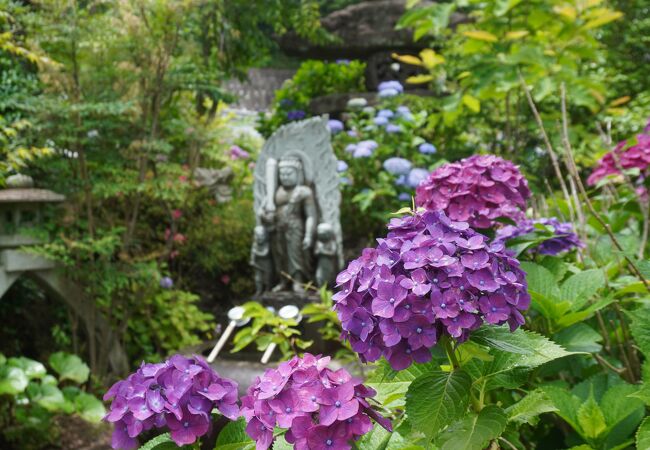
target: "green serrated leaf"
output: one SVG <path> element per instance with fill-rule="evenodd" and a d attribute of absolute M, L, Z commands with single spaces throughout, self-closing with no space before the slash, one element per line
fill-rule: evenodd
<path fill-rule="evenodd" d="M 449 426 L 447 430 L 440 434 L 436 442 L 440 450 L 483 450 L 491 440 L 496 439 L 502 434 L 506 427 L 507 419 L 505 412 L 500 408 L 494 405 L 489 405 L 481 410 L 479 414 L 473 414 Z"/>
<path fill-rule="evenodd" d="M 562 285 L 560 289 L 560 298 L 571 303 L 572 310 L 579 310 L 593 296 L 597 293 L 597 291 L 605 286 L 605 277 L 603 271 L 598 269 L 590 269 L 575 274 L 568 278 Z"/>
<path fill-rule="evenodd" d="M 646 308 L 640 308 L 626 313 L 631 319 L 630 330 L 637 344 L 641 351 L 646 357 L 650 357 L 650 309 Z"/>
<path fill-rule="evenodd" d="M 65 410 L 66 400 L 62 392 L 56 385 L 46 384 L 39 384 L 32 382 L 27 388 L 27 394 L 31 401 L 41 406 L 51 412 L 61 411 Z"/>
<path fill-rule="evenodd" d="M 466 413 L 469 402 L 469 393 L 471 385 L 471 379 L 468 374 L 461 370 L 444 372 L 438 368 L 429 373 L 421 376 L 412 382 L 406 395 L 406 412 L 410 420 L 416 428 L 423 431 L 428 438 L 433 438 L 438 431 L 461 417 Z"/>
<path fill-rule="evenodd" d="M 85 383 L 88 379 L 90 371 L 89 367 L 76 355 L 71 354 L 67 354 L 63 352 L 58 352 L 51 355 L 48 361 L 53 370 L 59 374 L 59 380 L 70 380 L 80 384 Z"/>
<path fill-rule="evenodd" d="M 598 404 L 591 394 L 587 401 L 578 408 L 576 415 L 578 424 L 580 427 L 581 434 L 588 439 L 596 439 L 605 431 L 607 427 L 604 415 Z"/>
<path fill-rule="evenodd" d="M 175 450 L 179 448 L 171 438 L 169 433 L 165 433 L 150 440 L 138 449 L 141 450 Z"/>
<path fill-rule="evenodd" d="M 518 402 L 512 405 L 505 410 L 508 417 L 508 421 L 520 424 L 530 424 L 535 425 L 537 421 L 538 416 L 544 413 L 553 412 L 558 410 L 553 403 L 543 391 L 539 390 L 536 390 L 529 393 Z"/>
<path fill-rule="evenodd" d="M 438 367 L 434 363 L 421 364 L 413 364 L 407 369 L 397 372 L 393 371 L 385 360 L 382 360 L 378 367 L 368 379 L 366 384 L 377 391 L 377 395 L 374 399 L 384 406 L 394 408 L 403 406 L 405 402 L 405 396 L 409 387 L 414 380 L 420 376 L 430 373 Z"/>
<path fill-rule="evenodd" d="M 599 343 L 603 339 L 601 335 L 591 327 L 585 323 L 576 323 L 554 335 L 554 340 L 565 348 L 570 351 L 580 352 L 595 353 L 600 351 L 602 347 Z"/>
<path fill-rule="evenodd" d="M 638 429 L 636 435 L 636 449 L 650 449 L 650 417 L 646 417 L 641 424 Z"/>
<path fill-rule="evenodd" d="M 214 450 L 250 450 L 255 448 L 255 442 L 245 433 L 246 424 L 245 419 L 241 418 L 236 421 L 228 423 L 219 434 Z"/>
<path fill-rule="evenodd" d="M 545 337 L 530 331 L 519 329 L 511 333 L 507 326 L 483 326 L 472 335 L 472 340 L 504 352 L 516 354 L 517 358 L 512 358 L 504 368 L 505 369 L 519 367 L 536 367 L 547 362 L 563 357 L 578 353 L 567 351 L 559 345 Z"/>

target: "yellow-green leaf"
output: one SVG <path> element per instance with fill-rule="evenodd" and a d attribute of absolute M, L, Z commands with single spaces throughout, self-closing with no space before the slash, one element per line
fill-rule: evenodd
<path fill-rule="evenodd" d="M 491 33 L 481 30 L 471 30 L 463 32 L 463 35 L 472 39 L 484 41 L 489 42 L 497 42 L 497 37 Z"/>
<path fill-rule="evenodd" d="M 476 98 L 468 94 L 464 94 L 462 98 L 462 102 L 472 111 L 476 113 L 480 112 L 480 101 Z"/>
<path fill-rule="evenodd" d="M 556 14 L 560 15 L 567 19 L 574 22 L 577 16 L 577 12 L 575 8 L 569 5 L 564 5 L 562 6 L 556 6 L 552 9 Z"/>
<path fill-rule="evenodd" d="M 422 61 L 418 57 L 411 55 L 399 55 L 393 52 L 392 57 L 395 59 L 401 62 L 412 65 L 420 66 L 422 65 Z"/>
<path fill-rule="evenodd" d="M 433 80 L 433 76 L 425 74 L 419 74 L 421 75 L 416 75 L 406 78 L 406 82 L 410 84 L 421 84 L 429 82 Z"/>
<path fill-rule="evenodd" d="M 444 63 L 446 61 L 442 55 L 437 54 L 434 50 L 430 49 L 426 49 L 419 53 L 422 61 L 422 62 L 427 69 L 431 69 L 440 64 Z"/>
<path fill-rule="evenodd" d="M 610 106 L 614 107 L 619 106 L 628 102 L 632 99 L 631 98 L 630 96 L 624 96 L 613 100 L 610 104 Z"/>
<path fill-rule="evenodd" d="M 598 15 L 594 18 L 588 21 L 584 26 L 585 29 L 591 29 L 595 28 L 600 27 L 606 24 L 619 19 L 623 16 L 623 13 L 619 11 L 615 11 L 607 9 L 602 9 Z"/>
<path fill-rule="evenodd" d="M 467 71 L 463 71 L 465 72 L 460 73 L 457 78 L 459 80 L 466 78 L 470 76 L 471 76 L 471 72 Z"/>
<path fill-rule="evenodd" d="M 515 31 L 511 31 L 507 33 L 506 32 L 505 39 L 508 40 L 515 40 L 520 39 L 528 35 L 530 33 L 526 30 L 517 30 Z"/>

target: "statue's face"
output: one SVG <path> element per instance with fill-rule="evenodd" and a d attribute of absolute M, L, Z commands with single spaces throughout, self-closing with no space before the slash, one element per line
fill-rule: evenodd
<path fill-rule="evenodd" d="M 290 167 L 281 167 L 279 170 L 279 180 L 282 186 L 289 188 L 295 187 L 298 183 L 298 172 L 296 168 Z"/>

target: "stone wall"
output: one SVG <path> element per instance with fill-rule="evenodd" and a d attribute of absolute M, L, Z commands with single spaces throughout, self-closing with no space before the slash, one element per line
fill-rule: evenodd
<path fill-rule="evenodd" d="M 237 100 L 232 106 L 238 109 L 243 109 L 253 111 L 267 111 L 270 107 L 274 97 L 275 91 L 281 87 L 284 81 L 293 77 L 295 70 L 288 69 L 255 68 L 248 71 L 248 79 L 244 81 L 240 81 L 235 79 L 226 82 L 225 87 L 228 92 L 236 96 Z"/>

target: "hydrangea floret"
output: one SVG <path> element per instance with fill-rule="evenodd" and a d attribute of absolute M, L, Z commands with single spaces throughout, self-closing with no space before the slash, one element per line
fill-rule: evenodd
<path fill-rule="evenodd" d="M 391 423 L 371 408 L 367 399 L 376 395 L 374 390 L 363 385 L 359 379 L 354 378 L 343 368 L 335 371 L 327 368 L 330 358 L 317 356 L 306 353 L 302 358 L 296 357 L 279 365 L 277 369 L 269 369 L 250 386 L 246 396 L 242 398 L 242 414 L 247 423 L 246 433 L 256 441 L 256 450 L 267 450 L 273 442 L 273 431 L 275 427 L 286 429 L 285 439 L 297 450 L 329 449 L 336 450 L 352 449 L 351 442 L 370 431 L 372 427 L 371 418 L 390 431 Z"/>
<path fill-rule="evenodd" d="M 396 175 L 407 175 L 412 167 L 411 162 L 404 158 L 398 157 L 391 157 L 384 161 L 383 166 L 384 169 L 391 174 Z"/>
<path fill-rule="evenodd" d="M 366 249 L 337 276 L 337 291 L 333 297 L 336 311 L 343 328 L 342 338 L 347 339 L 362 361 L 373 362 L 384 356 L 395 370 L 405 369 L 413 362 L 428 362 L 431 358 L 430 349 L 445 335 L 459 342 L 465 341 L 473 330 L 485 323 L 496 325 L 507 323 L 513 331 L 525 322 L 521 313 L 531 305 L 524 274 L 517 260 L 506 251 L 502 243 L 489 243 L 488 238 L 471 229 L 467 223 L 452 221 L 443 212 L 419 210 L 413 214 L 391 220 L 388 225 L 389 233 L 385 238 L 379 239 L 376 247 Z"/>
<path fill-rule="evenodd" d="M 510 218 L 516 223 L 525 219 L 526 200 L 531 196 L 527 181 L 516 165 L 509 161 L 493 155 L 475 155 L 456 162 L 443 165 L 432 172 L 427 179 L 418 186 L 416 193 L 416 205 L 429 210 L 443 210 L 451 220 L 467 222 L 474 228 L 488 228 L 494 225 L 497 218 Z"/>
<path fill-rule="evenodd" d="M 197 438 L 209 432 L 211 425 L 211 411 L 216 408 L 227 418 L 234 420 L 239 416 L 237 382 L 221 377 L 200 355 L 188 358 L 180 355 L 174 355 L 167 361 L 155 364 L 143 363 L 137 371 L 126 378 L 115 383 L 104 396 L 104 401 L 112 399 L 109 411 L 103 420 L 113 423 L 112 448 L 126 450 L 136 448 L 138 444 L 136 438 L 141 432 L 156 428 L 169 428 L 172 440 L 180 446 L 195 442 Z"/>
<path fill-rule="evenodd" d="M 516 225 L 506 225 L 496 230 L 494 242 L 506 244 L 508 240 L 533 232 L 538 224 L 545 226 L 553 231 L 553 237 L 544 241 L 538 245 L 527 250 L 531 253 L 537 253 L 545 255 L 555 255 L 578 248 L 584 247 L 584 243 L 582 242 L 574 231 L 572 223 L 566 222 L 560 222 L 556 217 L 551 218 L 529 219 L 522 221 Z"/>

